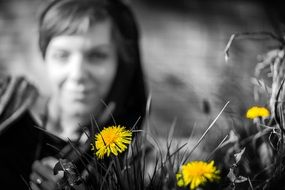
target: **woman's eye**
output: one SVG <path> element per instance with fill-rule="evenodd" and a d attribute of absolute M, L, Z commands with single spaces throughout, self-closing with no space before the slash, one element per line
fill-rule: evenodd
<path fill-rule="evenodd" d="M 57 52 L 53 54 L 53 58 L 57 60 L 57 61 L 61 61 L 62 62 L 67 61 L 69 57 L 69 53 L 65 52 Z"/>
<path fill-rule="evenodd" d="M 89 54 L 87 54 L 87 56 L 88 60 L 93 61 L 100 61 L 104 60 L 108 58 L 108 54 L 104 52 L 93 52 Z"/>

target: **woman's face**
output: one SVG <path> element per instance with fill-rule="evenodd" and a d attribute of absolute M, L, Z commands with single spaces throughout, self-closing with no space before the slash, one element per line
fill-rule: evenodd
<path fill-rule="evenodd" d="M 89 114 L 96 111 L 100 101 L 102 99 L 106 96 L 110 89 L 116 73 L 118 64 L 117 59 L 116 49 L 111 37 L 111 22 L 108 20 L 97 23 L 86 34 L 80 35 L 63 35 L 55 37 L 51 40 L 47 48 L 45 62 L 46 60 L 47 72 L 50 79 L 52 90 L 51 98 L 59 107 L 61 111 L 79 115 L 84 114 Z"/>

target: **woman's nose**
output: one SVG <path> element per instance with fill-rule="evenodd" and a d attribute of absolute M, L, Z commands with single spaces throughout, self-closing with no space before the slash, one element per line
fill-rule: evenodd
<path fill-rule="evenodd" d="M 69 73 L 69 77 L 73 80 L 77 81 L 82 80 L 86 78 L 88 73 L 87 74 L 86 64 L 85 60 L 83 56 L 77 55 L 79 56 L 74 56 L 71 61 Z"/>

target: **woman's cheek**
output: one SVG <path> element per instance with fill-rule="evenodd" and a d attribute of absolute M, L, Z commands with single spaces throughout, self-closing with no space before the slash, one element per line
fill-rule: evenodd
<path fill-rule="evenodd" d="M 116 67 L 115 63 L 108 62 L 106 63 L 96 67 L 90 68 L 90 70 L 92 73 L 92 78 L 98 82 L 99 84 L 100 82 L 101 88 L 110 86 L 110 83 L 112 83 L 114 79 L 115 73 L 116 75 L 117 65 Z"/>
<path fill-rule="evenodd" d="M 64 82 L 66 77 L 66 73 L 67 69 L 62 66 L 53 66 L 48 68 L 48 73 L 51 87 L 54 91 L 58 91 L 60 89 Z"/>

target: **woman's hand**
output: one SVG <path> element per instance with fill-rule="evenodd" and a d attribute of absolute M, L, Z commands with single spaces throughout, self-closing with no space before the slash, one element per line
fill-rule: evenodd
<path fill-rule="evenodd" d="M 56 164 L 58 160 L 52 157 L 48 157 L 46 158 L 45 158 L 40 161 L 35 161 L 32 166 L 32 172 L 30 176 L 30 185 L 32 190 L 54 190 L 58 189 L 57 181 L 64 176 L 62 174 L 54 175 L 53 172 L 53 168 L 55 164 Z"/>

